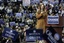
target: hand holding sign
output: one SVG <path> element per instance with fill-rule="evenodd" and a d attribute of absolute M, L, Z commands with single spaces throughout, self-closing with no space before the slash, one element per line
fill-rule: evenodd
<path fill-rule="evenodd" d="M 7 38 L 11 38 L 14 42 L 15 41 L 18 35 L 18 31 L 17 33 L 16 31 L 9 28 L 4 28 L 4 30 L 2 36 Z"/>

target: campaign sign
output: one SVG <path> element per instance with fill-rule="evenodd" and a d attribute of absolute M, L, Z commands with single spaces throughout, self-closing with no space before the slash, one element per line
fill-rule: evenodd
<path fill-rule="evenodd" d="M 10 38 L 14 41 L 15 41 L 18 35 L 18 31 L 17 33 L 16 31 L 9 28 L 4 28 L 4 30 L 2 34 L 3 37 Z"/>
<path fill-rule="evenodd" d="M 26 30 L 26 41 L 31 41 L 42 40 L 43 38 L 43 30 L 41 29 L 30 29 Z"/>
<path fill-rule="evenodd" d="M 31 14 L 30 12 L 29 17 L 32 18 L 33 16 L 32 12 Z"/>
<path fill-rule="evenodd" d="M 45 40 L 49 43 L 62 43 L 62 40 L 59 34 L 51 27 L 49 27 L 46 31 L 46 32 L 43 36 Z"/>
<path fill-rule="evenodd" d="M 22 16 L 22 14 L 20 13 L 16 13 L 16 15 L 15 16 L 19 18 L 23 17 Z"/>
<path fill-rule="evenodd" d="M 2 19 L 0 19 L 0 24 L 5 24 L 4 20 Z"/>
<path fill-rule="evenodd" d="M 10 26 L 15 26 L 17 24 L 14 22 L 10 22 Z"/>
<path fill-rule="evenodd" d="M 48 16 L 47 19 L 47 24 L 59 24 L 59 16 Z"/>
<path fill-rule="evenodd" d="M 32 36 L 26 36 L 26 41 L 29 42 L 35 42 L 36 41 L 36 37 Z"/>
<path fill-rule="evenodd" d="M 36 4 L 40 3 L 40 0 L 30 0 L 30 2 L 32 5 L 36 3 L 38 3 Z"/>
<path fill-rule="evenodd" d="M 23 6 L 29 6 L 30 4 L 30 0 L 23 0 Z"/>
<path fill-rule="evenodd" d="M 26 24 L 22 23 L 19 23 L 19 26 L 24 26 Z"/>

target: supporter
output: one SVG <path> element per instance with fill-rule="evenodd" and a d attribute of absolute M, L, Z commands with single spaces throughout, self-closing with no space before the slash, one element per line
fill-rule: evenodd
<path fill-rule="evenodd" d="M 7 11 L 8 16 L 11 12 L 12 14 L 12 6 L 8 6 Z"/>
<path fill-rule="evenodd" d="M 34 11 L 33 13 L 36 13 L 37 7 L 38 4 L 34 3 L 36 4 L 32 5 L 32 7 Z"/>
<path fill-rule="evenodd" d="M 52 13 L 52 7 L 53 9 L 52 5 L 51 8 L 49 10 L 49 15 L 53 14 Z"/>
<path fill-rule="evenodd" d="M 22 22 L 25 22 L 26 14 L 23 13 L 22 20 Z"/>
<path fill-rule="evenodd" d="M 59 11 L 58 12 L 59 16 L 62 16 L 64 13 L 64 9 L 61 3 L 59 6 Z"/>
<path fill-rule="evenodd" d="M 14 15 L 17 11 L 18 13 L 19 6 L 16 5 L 16 7 L 14 4 L 13 9 L 13 10 Z"/>
<path fill-rule="evenodd" d="M 7 27 L 9 27 L 9 22 L 8 22 L 4 25 Z"/>
<path fill-rule="evenodd" d="M 59 7 L 56 5 L 55 4 L 52 10 L 54 11 L 51 11 L 55 14 L 57 14 L 59 10 Z"/>
<path fill-rule="evenodd" d="M 5 7 L 3 2 L 0 7 L 0 14 L 3 14 L 4 13 L 4 9 Z"/>
<path fill-rule="evenodd" d="M 21 3 L 19 7 L 19 12 L 23 13 L 24 12 L 24 8 L 23 10 Z"/>
<path fill-rule="evenodd" d="M 2 3 L 0 7 L 0 10 L 3 10 L 4 8 L 4 4 Z"/>
<path fill-rule="evenodd" d="M 18 4 L 22 4 L 22 0 L 17 0 L 18 2 Z"/>

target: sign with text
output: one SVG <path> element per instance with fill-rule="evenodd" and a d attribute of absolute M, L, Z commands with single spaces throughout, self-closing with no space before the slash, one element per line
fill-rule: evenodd
<path fill-rule="evenodd" d="M 7 38 L 11 38 L 14 42 L 15 41 L 18 35 L 18 31 L 17 33 L 16 31 L 9 28 L 4 28 L 4 30 L 2 36 Z"/>
<path fill-rule="evenodd" d="M 47 19 L 47 24 L 59 24 L 59 16 L 48 16 Z"/>
<path fill-rule="evenodd" d="M 26 41 L 31 41 L 42 40 L 43 38 L 43 30 L 41 29 L 30 29 L 32 30 L 28 29 L 30 30 L 26 30 Z"/>
<path fill-rule="evenodd" d="M 44 39 L 49 43 L 62 43 L 62 41 L 60 35 L 51 27 L 47 29 L 45 34 L 44 35 Z"/>
<path fill-rule="evenodd" d="M 10 26 L 15 26 L 17 24 L 14 22 L 10 22 Z"/>

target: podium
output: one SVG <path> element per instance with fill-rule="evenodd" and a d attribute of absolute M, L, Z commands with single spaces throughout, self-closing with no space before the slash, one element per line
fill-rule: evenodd
<path fill-rule="evenodd" d="M 63 22 L 63 17 L 61 16 L 59 16 L 59 24 L 47 24 L 47 18 L 45 19 L 46 23 L 45 21 L 46 25 L 46 29 L 51 26 L 55 29 L 54 30 L 60 34 L 60 36 L 62 36 L 62 32 Z"/>

